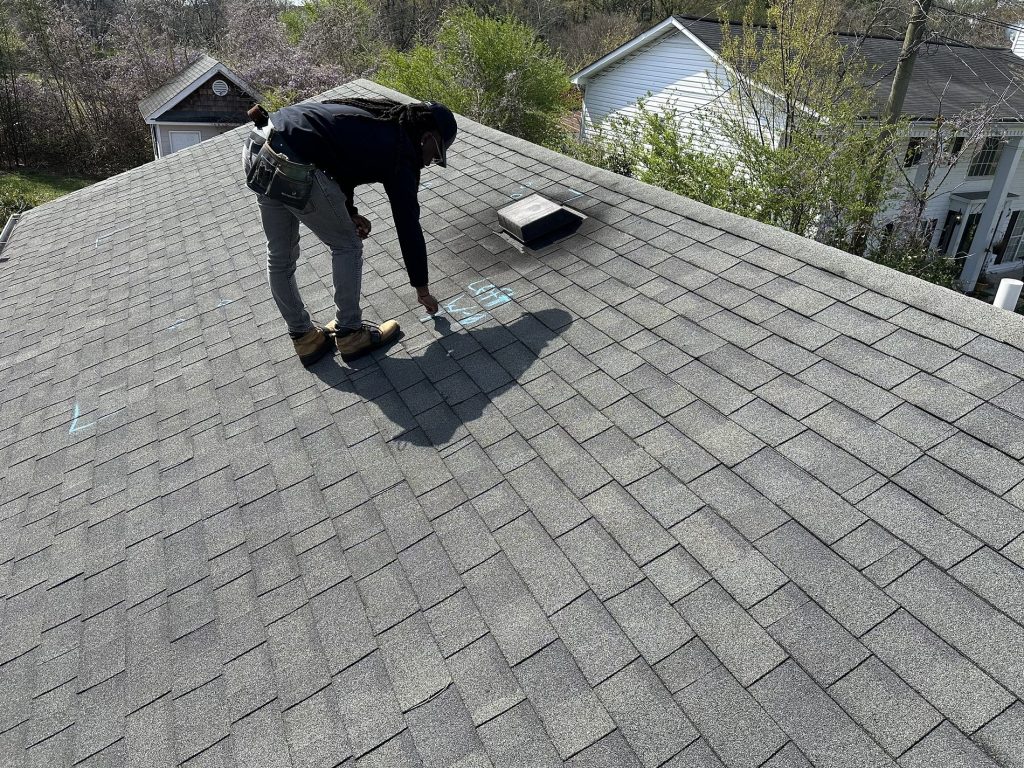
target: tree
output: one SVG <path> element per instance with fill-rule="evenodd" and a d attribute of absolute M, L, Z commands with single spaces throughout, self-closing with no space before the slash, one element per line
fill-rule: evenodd
<path fill-rule="evenodd" d="M 869 160 L 878 146 L 891 153 L 896 138 L 887 135 L 879 121 L 865 117 L 874 111 L 873 93 L 866 84 L 867 66 L 855 47 L 845 46 L 834 33 L 841 18 L 837 5 L 829 0 L 779 0 L 767 12 L 769 27 L 755 26 L 749 12 L 738 32 L 725 27 L 721 53 L 729 68 L 720 77 L 727 96 L 706 118 L 733 150 L 758 205 L 747 215 L 838 247 L 849 247 L 857 222 L 871 219 L 888 201 L 879 196 L 868 211 L 864 204 L 873 179 Z M 890 189 L 894 165 L 884 168 L 883 189 Z"/>
<path fill-rule="evenodd" d="M 563 131 L 561 121 L 568 111 L 570 87 L 565 63 L 554 56 L 547 44 L 538 40 L 532 29 L 512 18 L 487 18 L 461 5 L 446 12 L 432 44 L 417 46 L 407 53 L 392 52 L 386 55 L 377 76 L 378 81 L 418 98 L 441 101 L 454 110 L 494 128 L 540 143 L 555 142 Z"/>

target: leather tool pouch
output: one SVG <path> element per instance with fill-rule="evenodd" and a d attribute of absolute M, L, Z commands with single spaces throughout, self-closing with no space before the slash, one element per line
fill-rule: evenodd
<path fill-rule="evenodd" d="M 246 182 L 248 187 L 255 192 L 298 209 L 304 208 L 308 202 L 311 195 L 315 169 L 314 165 L 291 162 L 286 156 L 275 152 L 266 141 L 251 159 L 251 165 L 248 170 Z"/>

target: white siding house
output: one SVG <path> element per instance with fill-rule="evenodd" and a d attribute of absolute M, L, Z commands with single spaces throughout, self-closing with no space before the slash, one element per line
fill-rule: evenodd
<path fill-rule="evenodd" d="M 910 135 L 927 136 L 940 107 L 947 115 L 981 105 L 998 92 L 1006 108 L 993 129 L 992 153 L 964 151 L 931 199 L 922 219 L 933 229 L 932 247 L 940 251 L 965 258 L 961 281 L 967 290 L 973 289 L 983 271 L 991 277 L 1020 276 L 1024 271 L 1024 169 L 1019 162 L 1024 146 L 1024 94 L 1019 83 L 1024 81 L 1024 63 L 1013 51 L 1024 53 L 1024 31 L 1013 39 L 1013 50 L 965 48 L 954 52 L 948 44 L 934 45 L 920 53 L 904 114 L 919 123 Z M 643 99 L 650 110 L 662 112 L 673 108 L 684 132 L 688 125 L 696 129 L 698 111 L 725 103 L 725 66 L 717 51 L 722 41 L 722 26 L 717 22 L 671 17 L 575 74 L 572 81 L 584 90 L 581 137 L 593 137 L 596 127 L 616 117 L 636 114 L 636 101 Z M 881 99 L 887 94 L 902 41 L 874 38 L 859 42 L 863 55 L 876 66 L 876 87 Z M 707 137 L 709 151 L 720 151 L 725 144 L 723 138 Z"/>

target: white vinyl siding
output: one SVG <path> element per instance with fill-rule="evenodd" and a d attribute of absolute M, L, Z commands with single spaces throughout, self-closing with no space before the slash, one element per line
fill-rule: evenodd
<path fill-rule="evenodd" d="M 646 98 L 647 107 L 659 112 L 673 107 L 680 116 L 688 115 L 716 100 L 723 93 L 714 74 L 716 67 L 716 61 L 688 37 L 677 31 L 668 31 L 664 36 L 598 73 L 585 83 L 584 110 L 584 132 L 612 116 L 636 114 L 636 101 Z"/>

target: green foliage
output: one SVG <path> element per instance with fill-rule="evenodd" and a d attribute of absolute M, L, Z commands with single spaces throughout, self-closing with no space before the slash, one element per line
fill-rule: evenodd
<path fill-rule="evenodd" d="M 960 277 L 964 262 L 952 257 L 929 250 L 921 244 L 916 247 L 905 248 L 883 245 L 867 253 L 867 258 L 877 263 L 953 290 L 961 290 Z"/>
<path fill-rule="evenodd" d="M 570 86 L 566 65 L 552 53 L 547 44 L 539 40 L 532 29 L 511 17 L 495 18 L 480 15 L 466 7 L 456 7 L 445 12 L 433 44 L 417 46 L 407 53 L 393 52 L 387 54 L 376 78 L 381 82 L 417 98 L 441 101 L 456 111 L 494 128 L 539 143 L 555 142 L 562 131 L 561 121 L 568 111 Z"/>
<path fill-rule="evenodd" d="M 22 212 L 93 183 L 89 180 L 72 177 L 65 177 L 49 174 L 27 173 L 0 173 L 0 227 L 12 214 Z"/>
<path fill-rule="evenodd" d="M 707 135 L 691 136 L 675 108 L 655 112 L 641 99 L 634 114 L 616 117 L 598 127 L 588 141 L 571 144 L 565 151 L 584 161 L 668 190 L 714 207 L 733 210 L 750 208 L 753 203 L 738 171 L 735 158 L 730 155 L 705 151 L 711 140 Z"/>
<path fill-rule="evenodd" d="M 838 247 L 850 247 L 858 227 L 882 209 L 888 201 L 879 199 L 865 208 L 877 169 L 871 158 L 891 151 L 891 139 L 880 122 L 863 118 L 873 111 L 873 95 L 865 84 L 866 65 L 859 54 L 843 47 L 834 33 L 841 19 L 839 7 L 829 0 L 781 0 L 766 10 L 770 28 L 756 27 L 753 20 L 764 10 L 759 2 L 751 3 L 740 31 L 726 27 L 721 53 L 731 69 L 720 77 L 727 94 L 725 106 L 708 114 L 709 125 L 733 147 L 756 206 L 737 212 Z M 880 187 L 891 188 L 895 166 L 888 165 Z"/>

